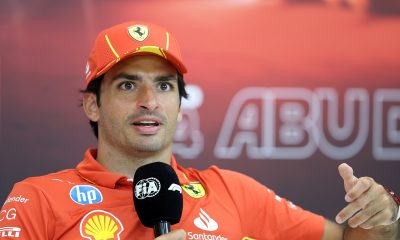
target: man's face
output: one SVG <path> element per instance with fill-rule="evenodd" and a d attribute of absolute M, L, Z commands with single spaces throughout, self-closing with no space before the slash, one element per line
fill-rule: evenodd
<path fill-rule="evenodd" d="M 177 72 L 175 68 L 167 61 L 163 58 L 151 55 L 143 55 L 129 58 L 117 64 L 106 73 L 101 86 L 100 105 L 97 109 L 98 113 L 94 120 L 98 122 L 99 134 L 99 146 L 105 144 L 118 151 L 125 151 L 126 153 L 137 152 L 157 152 L 171 147 L 176 125 L 181 118 L 179 93 L 178 89 Z"/>

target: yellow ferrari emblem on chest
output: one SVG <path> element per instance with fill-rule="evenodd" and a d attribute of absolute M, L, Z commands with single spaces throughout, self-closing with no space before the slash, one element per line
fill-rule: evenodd
<path fill-rule="evenodd" d="M 190 196 L 194 198 L 199 198 L 204 197 L 206 193 L 204 188 L 200 182 L 192 182 L 188 184 L 182 186 L 182 189 Z"/>

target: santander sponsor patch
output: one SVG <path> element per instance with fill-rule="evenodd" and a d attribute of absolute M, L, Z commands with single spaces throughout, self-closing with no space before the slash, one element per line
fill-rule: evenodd
<path fill-rule="evenodd" d="M 200 207 L 200 212 L 199 217 L 197 217 L 194 221 L 195 226 L 203 230 L 210 231 L 214 231 L 218 229 L 218 223 L 213 219 L 201 208 Z"/>
<path fill-rule="evenodd" d="M 207 212 L 201 208 L 200 207 L 199 217 L 195 218 L 194 221 L 194 225 L 198 228 L 205 231 L 210 232 L 216 231 L 219 227 L 217 222 L 213 219 L 210 216 Z M 218 235 L 211 233 L 205 233 L 207 232 L 199 233 L 189 232 L 188 231 L 187 236 L 189 240 L 195 239 L 193 240 L 227 240 L 229 239 L 219 234 Z"/>
<path fill-rule="evenodd" d="M 203 233 L 198 233 L 188 232 L 187 239 L 192 240 L 192 239 L 197 240 L 228 240 L 228 238 L 226 238 L 220 235 L 209 234 Z"/>
<path fill-rule="evenodd" d="M 17 203 L 22 203 L 24 204 L 28 202 L 30 200 L 22 195 L 18 195 L 20 196 L 12 196 L 7 198 L 3 205 L 3 206 L 7 204 L 8 203 L 16 202 Z"/>

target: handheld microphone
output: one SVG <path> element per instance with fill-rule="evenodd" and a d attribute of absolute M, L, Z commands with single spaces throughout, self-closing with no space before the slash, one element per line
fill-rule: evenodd
<path fill-rule="evenodd" d="M 154 233 L 155 237 L 165 234 L 170 232 L 170 226 L 179 222 L 182 214 L 183 204 L 182 191 L 179 180 L 174 170 L 170 165 L 160 162 L 154 162 L 140 167 L 135 171 L 133 186 L 133 198 L 135 208 L 140 220 L 144 226 L 154 229 Z"/>

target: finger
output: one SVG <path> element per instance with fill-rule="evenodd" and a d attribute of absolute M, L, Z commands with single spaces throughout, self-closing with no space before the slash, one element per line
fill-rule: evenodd
<path fill-rule="evenodd" d="M 373 192 L 369 191 L 365 192 L 359 197 L 354 201 L 350 203 L 338 213 L 336 217 L 336 221 L 340 224 L 346 221 L 354 215 L 359 211 L 364 208 L 375 198 Z"/>
<path fill-rule="evenodd" d="M 353 200 L 353 201 L 340 211 L 336 218 L 336 219 L 339 224 L 344 222 L 360 211 L 366 211 L 365 213 L 361 212 L 359 216 L 363 216 L 363 214 L 366 214 L 366 217 L 370 217 L 383 209 L 387 208 L 388 205 L 390 205 L 390 196 L 386 196 L 384 188 L 381 185 L 374 183 L 368 190 L 363 193 L 357 198 Z M 363 222 L 357 222 L 357 224 L 361 224 Z"/>
<path fill-rule="evenodd" d="M 340 211 L 337 215 L 335 219 L 338 224 L 342 224 L 355 214 L 363 208 L 359 206 L 354 204 L 354 202 L 349 204 Z"/>
<path fill-rule="evenodd" d="M 353 228 L 355 228 L 369 221 L 385 209 L 380 202 L 381 201 L 375 200 L 367 205 L 367 206 L 358 212 L 348 220 L 348 225 Z M 378 220 L 383 220 L 381 219 L 376 219 L 373 221 Z"/>
<path fill-rule="evenodd" d="M 346 196 L 345 194 L 345 199 L 347 202 L 351 202 L 355 200 L 360 197 L 363 193 L 368 191 L 371 187 L 373 185 L 374 181 L 372 178 L 367 177 L 363 177 L 363 178 L 358 179 L 353 187 L 348 190 Z"/>
<path fill-rule="evenodd" d="M 338 166 L 338 170 L 340 175 L 343 179 L 346 192 L 356 183 L 357 179 L 353 174 L 353 170 L 348 164 L 344 163 Z"/>
<path fill-rule="evenodd" d="M 186 238 L 186 232 L 182 229 L 177 229 L 179 230 L 175 230 L 167 234 L 162 235 L 156 238 L 155 240 L 185 240 Z"/>
<path fill-rule="evenodd" d="M 377 226 L 382 225 L 387 225 L 391 223 L 389 220 L 389 222 L 386 220 L 391 218 L 392 212 L 387 209 L 383 209 L 383 210 L 379 212 L 370 218 L 358 226 L 364 229 L 370 229 Z"/>

